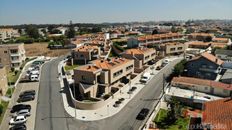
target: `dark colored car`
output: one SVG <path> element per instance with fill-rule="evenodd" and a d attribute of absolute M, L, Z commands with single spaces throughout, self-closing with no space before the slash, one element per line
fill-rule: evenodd
<path fill-rule="evenodd" d="M 16 101 L 19 102 L 24 102 L 34 100 L 34 95 L 24 95 L 26 96 L 18 97 L 20 98 Z"/>
<path fill-rule="evenodd" d="M 10 130 L 26 130 L 26 128 L 27 128 L 25 124 L 18 124 L 20 125 L 16 125 L 10 128 Z"/>
<path fill-rule="evenodd" d="M 136 118 L 138 120 L 144 120 L 148 114 L 149 113 L 149 109 L 145 108 L 143 108 L 139 113 Z"/>
<path fill-rule="evenodd" d="M 30 105 L 20 104 L 16 104 L 18 105 L 14 105 L 11 110 L 10 112 L 13 113 L 19 111 L 23 109 L 27 109 L 31 110 L 31 106 Z"/>
<path fill-rule="evenodd" d="M 19 97 L 22 97 L 28 95 L 33 95 L 34 97 L 35 93 L 35 90 L 27 90 L 25 91 L 21 93 L 20 93 Z"/>

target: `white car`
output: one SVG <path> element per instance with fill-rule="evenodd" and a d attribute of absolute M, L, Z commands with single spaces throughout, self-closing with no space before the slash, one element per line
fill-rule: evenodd
<path fill-rule="evenodd" d="M 23 109 L 19 111 L 14 115 L 14 117 L 19 116 L 25 116 L 26 117 L 31 115 L 30 111 L 28 110 L 30 109 Z"/>
<path fill-rule="evenodd" d="M 145 83 L 147 83 L 150 79 L 151 75 L 149 74 L 151 73 L 145 72 L 142 76 L 140 80 L 140 82 Z"/>
<path fill-rule="evenodd" d="M 39 81 L 39 75 L 35 74 L 31 74 L 33 75 L 29 75 L 31 76 L 29 77 L 31 81 Z"/>
<path fill-rule="evenodd" d="M 25 116 L 20 115 L 12 118 L 11 119 L 9 123 L 9 125 L 13 125 L 22 124 L 26 122 L 27 120 Z"/>

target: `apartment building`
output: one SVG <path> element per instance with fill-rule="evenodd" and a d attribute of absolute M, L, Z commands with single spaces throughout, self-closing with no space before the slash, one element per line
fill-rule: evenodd
<path fill-rule="evenodd" d="M 14 37 L 19 37 L 20 35 L 17 30 L 16 30 L 12 28 L 3 28 L 1 29 L 0 30 L 0 42 L 3 41 L 7 41 Z"/>
<path fill-rule="evenodd" d="M 147 35 L 138 37 L 138 40 L 140 44 L 141 45 L 154 44 L 159 43 L 170 42 L 174 41 L 181 40 L 183 39 L 183 35 L 182 35 L 178 33 L 165 33 L 167 34 L 163 34 Z"/>
<path fill-rule="evenodd" d="M 8 88 L 7 76 L 6 69 L 3 65 L 0 64 L 0 97 L 6 94 L 6 92 Z M 0 99 L 1 101 L 1 97 Z"/>
<path fill-rule="evenodd" d="M 184 43 L 174 42 L 168 42 L 170 43 L 166 43 L 161 45 L 161 49 L 163 50 L 166 55 L 170 55 L 175 54 L 184 53 L 185 49 L 186 49 L 186 45 Z"/>
<path fill-rule="evenodd" d="M 211 80 L 207 80 L 198 78 L 186 77 L 174 77 L 171 83 L 172 86 L 191 90 L 205 93 L 222 97 L 229 97 L 232 93 L 232 84 L 227 84 Z"/>
<path fill-rule="evenodd" d="M 134 60 L 135 72 L 138 72 L 139 70 L 143 70 L 144 65 L 148 64 L 149 62 L 153 62 L 155 60 L 156 54 L 156 50 L 152 48 L 138 47 L 140 48 L 137 48 L 129 49 L 122 53 L 122 57 L 129 59 L 133 59 Z"/>
<path fill-rule="evenodd" d="M 81 97 L 83 99 L 94 98 L 103 96 L 106 94 L 113 93 L 119 90 L 120 86 L 119 84 L 121 84 L 128 83 L 130 76 L 134 71 L 134 61 L 129 59 L 121 58 L 111 58 L 113 59 L 103 60 L 95 60 L 91 62 L 92 63 L 87 65 L 81 66 L 79 67 L 74 70 L 74 78 L 75 84 L 79 91 L 80 91 Z"/>
<path fill-rule="evenodd" d="M 98 46 L 84 45 L 85 46 L 81 46 L 77 48 L 73 49 L 72 53 L 73 63 L 86 64 L 90 61 L 94 60 L 99 58 L 100 54 L 100 48 Z"/>
<path fill-rule="evenodd" d="M 21 64 L 25 61 L 26 58 L 25 53 L 24 44 L 3 44 L 1 45 L 0 46 L 0 64 L 1 64 L 7 67 L 7 68 L 11 68 L 20 69 Z"/>

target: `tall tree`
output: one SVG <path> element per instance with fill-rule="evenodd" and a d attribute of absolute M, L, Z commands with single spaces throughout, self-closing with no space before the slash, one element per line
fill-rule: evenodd
<path fill-rule="evenodd" d="M 76 34 L 73 24 L 72 26 L 72 21 L 70 21 L 69 29 L 68 29 L 66 34 L 67 38 L 74 38 L 75 36 L 75 32 Z"/>
<path fill-rule="evenodd" d="M 29 37 L 32 38 L 36 39 L 40 37 L 37 27 L 36 27 L 32 25 L 28 25 L 26 28 L 26 32 Z"/>

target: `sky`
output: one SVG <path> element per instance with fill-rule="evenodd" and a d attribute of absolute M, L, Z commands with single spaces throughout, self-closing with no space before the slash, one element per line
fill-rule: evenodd
<path fill-rule="evenodd" d="M 232 19 L 232 0 L 0 0 L 0 25 L 30 24 L 50 24 L 69 23 L 70 19 L 75 23 L 91 23 L 114 22 L 129 22 L 136 21 L 140 22 L 149 21 L 187 20 L 192 19 Z"/>

